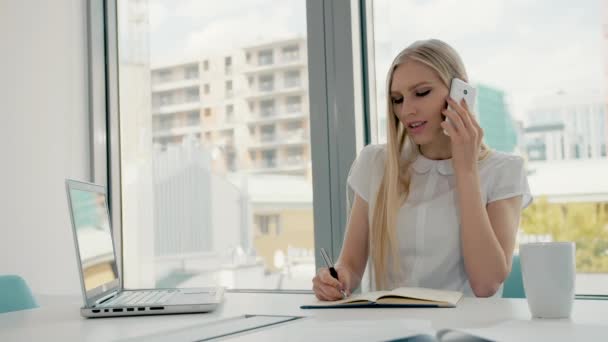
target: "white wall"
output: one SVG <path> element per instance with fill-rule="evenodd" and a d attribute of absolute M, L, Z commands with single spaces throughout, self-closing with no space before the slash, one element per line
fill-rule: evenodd
<path fill-rule="evenodd" d="M 67 177 L 89 179 L 89 169 L 86 70 L 85 0 L 70 0 L 36 1 L 32 0 L 1 0 L 0 8 L 0 157 L 0 274 L 16 273 L 24 277 L 35 293 L 78 294 L 80 290 L 63 180 Z"/>

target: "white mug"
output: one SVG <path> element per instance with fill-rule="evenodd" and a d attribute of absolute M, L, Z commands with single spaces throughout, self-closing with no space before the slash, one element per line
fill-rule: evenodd
<path fill-rule="evenodd" d="M 570 318 L 575 294 L 575 278 L 576 274 L 575 257 L 575 242 L 548 242 L 546 243 L 531 243 L 519 245 L 523 282 L 529 308 L 534 318 Z"/>

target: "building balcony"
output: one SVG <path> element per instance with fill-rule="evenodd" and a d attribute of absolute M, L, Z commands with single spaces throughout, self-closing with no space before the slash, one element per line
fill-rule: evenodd
<path fill-rule="evenodd" d="M 301 118 L 303 119 L 308 117 L 308 114 L 300 111 L 296 112 L 279 112 L 275 114 L 271 115 L 262 115 L 258 114 L 256 115 L 252 115 L 247 122 L 250 126 L 275 122 L 282 121 L 297 119 Z"/>
<path fill-rule="evenodd" d="M 246 66 L 244 72 L 247 75 L 252 75 L 260 73 L 267 73 L 270 71 L 285 71 L 296 68 L 301 69 L 307 67 L 307 59 L 303 56 L 299 56 L 298 58 L 292 59 L 285 59 L 275 60 L 272 64 L 258 65 L 251 64 Z"/>
<path fill-rule="evenodd" d="M 173 127 L 165 128 L 161 128 L 153 132 L 153 138 L 162 138 L 180 136 L 184 136 L 184 135 L 200 133 L 201 129 L 200 124 L 190 124 L 192 125 Z"/>
<path fill-rule="evenodd" d="M 308 91 L 304 82 L 300 82 L 300 84 L 298 85 L 286 87 L 287 86 L 279 86 L 275 83 L 274 87 L 262 88 L 251 88 L 246 96 L 247 99 L 257 99 L 262 100 L 275 98 L 279 96 L 300 95 Z"/>
<path fill-rule="evenodd" d="M 251 150 L 259 149 L 276 148 L 284 146 L 288 146 L 305 145 L 309 144 L 309 138 L 307 132 L 303 129 L 299 129 L 292 131 L 285 131 L 281 133 L 273 134 L 265 134 L 259 135 L 257 140 L 251 143 L 248 147 Z"/>
<path fill-rule="evenodd" d="M 196 110 L 200 110 L 201 106 L 200 100 L 198 101 L 188 102 L 157 105 L 152 108 L 152 115 L 158 115 L 189 111 Z"/>
<path fill-rule="evenodd" d="M 157 81 L 152 86 L 152 93 L 185 88 L 189 88 L 193 87 L 200 86 L 200 81 L 198 78 L 191 79 L 172 80 L 163 82 Z"/>

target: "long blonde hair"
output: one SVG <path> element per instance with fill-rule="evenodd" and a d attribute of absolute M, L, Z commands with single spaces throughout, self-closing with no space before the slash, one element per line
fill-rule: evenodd
<path fill-rule="evenodd" d="M 393 74 L 396 68 L 408 59 L 422 63 L 435 71 L 445 85 L 449 89 L 452 78 L 456 77 L 468 82 L 466 70 L 458 53 L 450 46 L 444 42 L 436 39 L 415 42 L 403 50 L 397 55 L 388 71 L 387 82 L 387 132 L 388 132 L 384 174 L 378 191 L 372 218 L 370 245 L 370 252 L 372 260 L 376 289 L 385 289 L 388 285 L 388 256 L 392 257 L 392 272 L 399 272 L 398 241 L 396 228 L 397 214 L 399 209 L 407 198 L 411 179 L 410 166 L 419 154 L 418 148 L 408 136 L 406 129 L 396 117 L 392 109 L 390 90 Z M 480 159 L 485 158 L 489 152 L 488 147 L 482 143 L 480 153 Z M 404 149 L 408 149 L 407 158 L 401 158 Z"/>

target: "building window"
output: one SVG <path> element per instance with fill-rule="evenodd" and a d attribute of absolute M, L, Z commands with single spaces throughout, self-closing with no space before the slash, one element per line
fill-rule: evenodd
<path fill-rule="evenodd" d="M 209 94 L 210 92 L 210 86 L 209 84 L 205 84 L 204 87 L 204 94 Z"/>
<path fill-rule="evenodd" d="M 209 141 L 207 142 L 211 141 L 211 132 L 205 132 L 205 137 L 206 141 Z"/>
<path fill-rule="evenodd" d="M 251 54 L 252 53 L 248 52 L 246 54 L 246 63 L 249 64 L 250 64 L 251 60 Z"/>
<path fill-rule="evenodd" d="M 255 215 L 255 222 L 258 228 L 259 235 L 270 235 L 271 232 L 280 232 L 281 228 L 280 227 L 280 216 L 276 214 L 272 215 Z"/>
<path fill-rule="evenodd" d="M 188 88 L 186 92 L 186 98 L 187 102 L 196 102 L 200 100 L 199 93 L 199 89 L 197 88 Z"/>
<path fill-rule="evenodd" d="M 274 116 L 275 114 L 275 101 L 272 99 L 268 100 L 262 100 L 260 103 L 260 115 L 263 117 L 267 117 Z"/>
<path fill-rule="evenodd" d="M 274 88 L 274 76 L 272 75 L 261 75 L 258 80 L 259 86 L 259 90 L 263 92 L 268 92 L 273 90 Z"/>
<path fill-rule="evenodd" d="M 232 57 L 228 56 L 229 57 L 225 57 L 225 74 L 231 74 L 232 72 Z"/>
<path fill-rule="evenodd" d="M 189 127 L 190 126 L 195 126 L 200 124 L 200 113 L 197 111 L 193 111 L 189 113 L 187 119 Z"/>
<path fill-rule="evenodd" d="M 205 107 L 204 112 L 205 117 L 210 117 L 212 113 L 211 108 L 206 108 Z"/>
<path fill-rule="evenodd" d="M 299 96 L 290 96 L 286 98 L 286 108 L 288 113 L 302 112 L 301 103 L 301 97 Z"/>
<path fill-rule="evenodd" d="M 303 124 L 302 121 L 288 121 L 285 125 L 285 129 L 289 131 L 291 131 L 298 130 L 303 128 Z"/>
<path fill-rule="evenodd" d="M 231 123 L 229 122 L 233 122 L 234 118 L 234 105 L 231 104 L 226 106 L 226 113 L 225 111 L 226 118 L 226 122 Z"/>
<path fill-rule="evenodd" d="M 285 62 L 294 61 L 299 59 L 299 48 L 296 44 L 291 46 L 287 46 L 282 48 L 282 60 Z"/>
<path fill-rule="evenodd" d="M 185 79 L 191 80 L 192 79 L 196 79 L 199 77 L 198 66 L 194 65 L 195 66 L 190 66 L 186 67 L 184 72 L 185 74 Z"/>
<path fill-rule="evenodd" d="M 171 70 L 161 70 L 157 72 L 158 77 L 158 81 L 163 82 L 165 82 L 170 81 L 171 77 Z"/>
<path fill-rule="evenodd" d="M 275 140 L 275 125 L 265 125 L 260 127 L 260 141 L 265 142 L 270 142 Z"/>
<path fill-rule="evenodd" d="M 171 93 L 162 93 L 160 96 L 160 105 L 169 105 L 173 103 L 173 97 Z"/>
<path fill-rule="evenodd" d="M 260 165 L 264 168 L 274 168 L 277 166 L 276 159 L 276 150 L 265 150 L 263 151 L 262 152 L 262 165 Z"/>
<path fill-rule="evenodd" d="M 226 92 L 226 97 L 229 98 L 233 96 L 233 83 L 230 79 L 228 82 L 227 80 L 225 84 Z"/>
<path fill-rule="evenodd" d="M 254 78 L 251 76 L 248 77 L 248 82 L 249 88 L 253 88 L 254 82 Z"/>
<path fill-rule="evenodd" d="M 204 71 L 208 71 L 209 69 L 209 62 L 208 60 L 204 60 L 203 65 L 203 69 Z"/>
<path fill-rule="evenodd" d="M 264 50 L 259 52 L 258 53 L 258 65 L 262 66 L 265 65 L 269 65 L 273 64 L 273 51 L 271 50 Z"/>
<path fill-rule="evenodd" d="M 289 88 L 296 87 L 300 86 L 300 72 L 296 70 L 297 71 L 289 71 L 285 72 L 284 77 L 284 83 L 286 88 Z"/>

